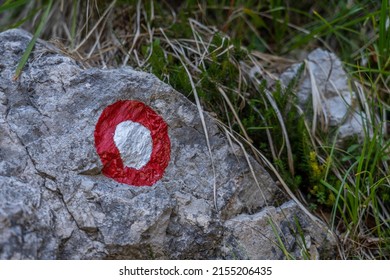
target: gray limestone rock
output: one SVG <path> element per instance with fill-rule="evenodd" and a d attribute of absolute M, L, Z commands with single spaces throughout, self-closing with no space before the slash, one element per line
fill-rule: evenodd
<path fill-rule="evenodd" d="M 343 145 L 349 138 L 354 137 L 361 138 L 364 134 L 364 126 L 366 122 L 366 115 L 360 109 L 358 105 L 357 94 L 351 88 L 348 77 L 343 68 L 341 61 L 333 53 L 320 49 L 316 49 L 307 55 L 307 57 L 304 62 L 304 71 L 298 86 L 297 95 L 299 104 L 305 111 L 309 111 L 310 115 L 317 114 L 317 121 L 325 133 L 333 129 L 338 129 L 338 144 Z M 297 75 L 299 69 L 302 65 L 300 62 L 289 67 L 280 77 L 283 84 L 287 86 L 290 81 Z"/>
<path fill-rule="evenodd" d="M 183 96 L 152 75 L 127 68 L 106 70 L 98 69 L 84 69 L 74 60 L 61 54 L 52 46 L 39 40 L 19 79 L 12 80 L 17 65 L 31 37 L 29 33 L 19 30 L 10 30 L 0 34 L 0 259 L 227 259 L 238 258 L 261 259 L 280 259 L 285 257 L 276 241 L 279 234 L 291 255 L 297 258 L 305 257 L 299 249 L 303 237 L 307 246 L 316 247 L 316 257 L 331 258 L 335 255 L 335 241 L 325 226 L 312 220 L 284 196 L 264 169 L 250 157 L 253 173 L 246 158 L 238 145 L 230 142 L 211 118 L 205 115 L 212 155 L 210 155 L 198 109 Z M 138 100 L 153 109 L 167 123 L 170 142 L 170 161 L 161 178 L 151 186 L 134 186 L 120 183 L 102 174 L 103 166 L 95 147 L 94 136 L 95 127 L 103 109 L 120 100 Z M 112 136 L 121 148 L 121 155 L 139 157 L 137 153 L 123 151 L 133 146 L 125 141 L 129 131 Z M 136 141 L 142 141 L 155 136 L 138 127 Z M 151 156 L 149 146 L 148 154 L 139 156 L 147 162 Z M 143 162 L 134 169 L 139 170 Z"/>

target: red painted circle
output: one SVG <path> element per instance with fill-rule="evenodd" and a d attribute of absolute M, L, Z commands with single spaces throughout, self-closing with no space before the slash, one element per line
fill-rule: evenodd
<path fill-rule="evenodd" d="M 161 179 L 168 164 L 170 159 L 170 140 L 168 134 L 168 127 L 164 120 L 153 110 L 142 102 L 131 100 L 122 100 L 110 105 L 105 108 L 100 116 L 95 128 L 94 136 L 95 140 L 95 146 L 103 165 L 102 173 L 118 182 L 136 186 L 150 186 Z M 120 153 L 114 141 L 114 136 L 117 125 L 125 121 L 130 121 L 138 123 L 149 129 L 153 146 L 149 162 L 140 169 L 135 169 L 130 167 L 124 166 Z"/>

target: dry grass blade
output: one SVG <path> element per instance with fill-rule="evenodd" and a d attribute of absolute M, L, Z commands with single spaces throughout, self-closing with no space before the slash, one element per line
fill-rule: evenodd
<path fill-rule="evenodd" d="M 289 169 L 292 175 L 294 176 L 295 172 L 293 155 L 289 137 L 283 117 L 279 109 L 277 104 L 274 99 L 271 92 L 269 90 L 265 89 L 264 88 L 264 92 L 266 99 L 270 105 L 274 111 L 277 117 L 279 124 L 281 128 L 284 142 L 286 146 L 288 163 Z M 248 75 L 251 77 L 251 81 L 257 90 L 258 87 L 261 83 L 261 81 L 253 75 Z M 251 61 L 254 65 L 257 65 L 256 60 L 250 55 L 249 57 Z M 273 79 L 273 75 L 269 76 L 266 77 L 271 77 L 271 79 Z M 267 102 L 263 102 L 266 104 Z M 282 150 L 281 148 L 280 153 Z M 260 97 L 263 98 L 263 96 Z"/>
<path fill-rule="evenodd" d="M 116 3 L 116 0 L 115 0 L 113 1 L 112 1 L 108 8 L 105 11 L 94 26 L 85 37 L 78 45 L 73 51 L 76 52 L 85 44 L 94 32 L 95 30 L 106 17 L 108 14 L 113 8 Z"/>
<path fill-rule="evenodd" d="M 317 123 L 319 122 L 322 126 L 323 131 L 326 131 L 328 126 L 328 120 L 327 122 L 326 112 L 323 107 L 322 104 L 322 95 L 317 85 L 316 79 L 312 68 L 314 67 L 312 64 L 313 62 L 305 60 L 305 62 L 306 68 L 309 73 L 311 83 L 312 93 L 312 103 L 313 113 L 312 128 L 311 132 L 314 136 L 316 133 L 317 127 Z M 318 121 L 317 117 L 321 120 Z"/>
<path fill-rule="evenodd" d="M 268 107 L 266 100 L 268 101 L 268 103 L 272 108 L 277 116 L 278 122 L 281 128 L 283 137 L 283 142 L 286 146 L 287 154 L 287 159 L 290 173 L 294 176 L 295 172 L 293 155 L 288 133 L 283 117 L 270 91 L 264 88 L 265 99 L 263 96 L 259 96 L 264 100 L 265 107 Z M 272 81 L 277 79 L 271 74 L 264 70 L 262 66 L 258 64 L 255 58 L 251 55 L 248 56 L 253 65 L 263 73 L 265 73 L 267 78 L 271 78 L 271 82 Z M 249 76 L 256 89 L 257 89 L 261 82 L 256 76 L 248 72 L 248 76 Z M 279 155 L 277 155 L 273 144 L 270 144 L 271 149 L 274 159 L 278 159 L 284 148 L 284 144 L 279 150 Z M 255 108 L 252 108 L 260 115 L 261 115 L 259 111 Z M 244 67 L 251 69 L 249 66 Z M 266 135 L 270 135 L 268 131 Z M 268 139 L 272 139 L 269 136 Z"/>
<path fill-rule="evenodd" d="M 274 72 L 281 73 L 287 68 L 293 64 L 298 62 L 297 61 L 274 55 L 268 54 L 254 50 L 254 51 L 251 52 L 251 56 L 255 57 L 259 59 L 260 59 L 261 64 L 260 62 L 259 64 L 267 65 L 267 69 L 269 69 Z M 268 76 L 275 80 L 278 80 L 278 77 L 272 73 L 268 72 L 267 73 Z"/>
<path fill-rule="evenodd" d="M 300 209 L 310 217 L 313 221 L 319 225 L 322 225 L 322 221 L 311 213 L 300 201 L 294 194 L 291 190 L 287 185 L 284 180 L 280 174 L 270 161 L 258 150 L 250 143 L 245 140 L 241 135 L 234 133 L 238 136 L 236 138 L 233 133 L 228 130 L 224 124 L 218 121 L 219 124 L 224 130 L 227 135 L 232 138 L 243 148 L 243 144 L 241 143 L 244 143 L 248 145 L 258 154 L 261 159 L 276 177 L 289 197 L 294 200 Z M 333 235 L 333 232 L 329 231 L 329 233 Z"/>
<path fill-rule="evenodd" d="M 127 65 L 129 59 L 131 54 L 133 51 L 140 36 L 140 31 L 141 25 L 140 20 L 141 22 L 141 5 L 142 1 L 140 0 L 138 0 L 136 8 L 136 25 L 135 23 L 136 28 L 132 44 L 128 52 L 127 53 L 125 58 L 123 62 L 123 66 Z M 138 64 L 139 65 L 141 64 L 137 58 Z M 134 53 L 135 55 L 137 54 L 135 53 Z"/>
<path fill-rule="evenodd" d="M 217 86 L 218 90 L 221 94 L 225 100 L 234 116 L 239 126 L 241 131 L 244 135 L 246 139 L 248 142 L 252 142 L 252 141 L 247 133 L 245 128 L 240 119 L 235 109 L 230 100 L 227 96 L 226 94 L 220 86 Z"/>
<path fill-rule="evenodd" d="M 195 43 L 199 54 L 202 54 L 198 63 L 197 63 L 199 68 L 199 65 L 202 65 L 203 69 L 206 69 L 206 67 L 204 63 L 204 58 L 208 53 L 208 48 L 205 44 L 202 39 L 202 36 L 199 35 L 194 25 L 196 21 L 192 19 L 189 19 L 190 26 L 194 37 L 194 41 Z M 200 46 L 201 44 L 203 48 L 203 53 Z"/>
<path fill-rule="evenodd" d="M 227 129 L 226 126 L 222 125 L 224 131 L 230 143 L 231 141 L 232 137 L 235 141 L 240 147 L 243 152 L 244 155 L 251 172 L 253 178 L 254 178 L 256 185 L 260 191 L 261 194 L 264 200 L 266 206 L 268 206 L 268 203 L 263 191 L 257 179 L 257 177 L 249 158 L 249 156 L 244 146 L 241 141 L 240 141 L 234 136 L 232 132 Z M 220 123 L 219 123 L 220 125 L 222 124 Z"/>
<path fill-rule="evenodd" d="M 210 156 L 213 174 L 213 183 L 214 203 L 214 207 L 218 213 L 217 196 L 216 175 L 214 160 L 214 159 L 209 138 L 208 133 L 208 131 L 205 119 L 204 114 L 197 91 L 196 87 L 193 81 L 192 76 L 188 69 L 188 68 L 184 62 L 179 54 L 177 53 L 175 48 L 173 48 L 173 52 L 174 51 L 181 62 L 186 72 L 190 82 L 193 92 L 195 99 L 196 105 L 198 110 L 205 136 L 206 142 Z M 161 32 L 167 41 L 171 42 L 162 29 L 160 29 Z M 171 45 L 172 46 L 173 46 L 172 42 Z"/>
<path fill-rule="evenodd" d="M 368 100 L 366 99 L 366 95 L 362 86 L 362 85 L 356 81 L 354 83 L 356 90 L 357 88 L 357 93 L 358 98 L 363 106 L 364 112 L 366 112 L 365 117 L 366 115 L 367 121 L 367 125 L 366 127 L 368 130 L 369 135 L 373 135 L 373 130 L 372 126 L 374 125 L 370 111 Z M 384 135 L 386 132 L 385 126 L 383 126 L 382 131 Z"/>
<path fill-rule="evenodd" d="M 295 173 L 294 168 L 294 163 L 292 150 L 287 130 L 284 122 L 283 117 L 276 103 L 271 94 L 268 90 L 263 91 L 265 92 L 267 99 L 275 112 L 279 121 L 280 126 L 282 130 L 283 136 L 286 146 L 288 160 L 288 164 L 290 172 L 292 172 L 291 173 L 293 177 Z"/>

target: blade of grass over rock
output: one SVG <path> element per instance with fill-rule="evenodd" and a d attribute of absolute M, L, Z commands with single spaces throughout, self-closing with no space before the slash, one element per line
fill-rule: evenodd
<path fill-rule="evenodd" d="M 15 72 L 13 79 L 16 80 L 18 79 L 31 53 L 37 39 L 38 39 L 44 28 L 48 19 L 49 13 L 51 9 L 54 0 L 50 0 L 47 5 L 41 19 L 37 28 L 33 36 L 21 58 Z"/>
<path fill-rule="evenodd" d="M 217 88 L 218 90 L 221 94 L 225 100 L 229 107 L 231 112 L 232 112 L 240 128 L 240 129 L 244 135 L 246 139 L 250 142 L 252 142 L 252 141 L 248 135 L 245 128 L 244 127 L 239 117 L 236 112 L 234 107 L 230 101 L 228 97 L 221 87 L 218 86 Z"/>
<path fill-rule="evenodd" d="M 270 224 L 275 237 L 277 239 L 275 243 L 279 248 L 282 252 L 285 257 L 289 260 L 293 260 L 295 259 L 290 253 L 286 247 L 285 242 L 286 242 L 284 237 L 283 239 L 281 235 L 283 234 L 283 233 L 281 229 L 277 227 L 277 225 L 273 222 L 271 218 L 268 218 L 268 223 Z"/>
<path fill-rule="evenodd" d="M 186 64 L 179 53 L 177 53 L 177 49 L 176 49 L 162 29 L 160 27 L 160 30 L 163 35 L 167 41 L 171 46 L 176 55 L 179 59 L 186 72 L 192 88 L 199 114 L 204 132 L 207 145 L 209 151 L 212 168 L 214 176 L 213 184 L 214 202 L 214 206 L 217 212 L 218 211 L 217 198 L 217 197 L 216 174 L 213 155 L 210 143 L 207 126 L 206 125 L 206 121 L 205 121 L 203 109 L 201 105 L 199 97 L 197 92 L 196 87 L 193 81 L 192 76 L 186 65 Z"/>
<path fill-rule="evenodd" d="M 295 201 L 299 208 L 309 216 L 315 223 L 321 224 L 320 219 L 312 214 L 301 202 L 294 194 L 291 190 L 275 167 L 267 158 L 264 154 L 263 154 L 244 138 L 242 135 L 229 131 L 224 124 L 219 121 L 218 122 L 223 129 L 228 138 L 232 138 L 244 149 L 242 142 L 250 146 L 253 151 L 255 151 L 267 168 L 269 168 L 276 177 L 278 181 L 289 196 Z"/>
<path fill-rule="evenodd" d="M 262 196 L 264 200 L 265 205 L 268 206 L 268 203 L 263 191 L 262 190 L 258 181 L 252 165 L 249 158 L 248 154 L 243 144 L 235 137 L 234 137 L 233 133 L 226 128 L 226 126 L 220 124 L 222 127 L 226 135 L 230 142 L 232 138 L 240 147 L 244 154 L 246 160 L 250 169 L 251 173 Z M 246 141 L 248 141 L 247 138 Z"/>

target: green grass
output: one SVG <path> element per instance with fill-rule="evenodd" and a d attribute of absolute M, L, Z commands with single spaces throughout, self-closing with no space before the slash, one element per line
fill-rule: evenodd
<path fill-rule="evenodd" d="M 152 73 L 191 99 L 198 107 L 201 117 L 204 111 L 213 112 L 229 134 L 242 142 L 248 152 L 266 167 L 291 195 L 298 197 L 305 206 L 322 219 L 339 235 L 340 259 L 390 259 L 390 179 L 389 175 L 390 57 L 390 1 L 347 0 L 339 1 L 282 1 L 278 0 L 250 1 L 237 0 L 215 1 L 132 1 L 128 0 L 106 1 L 95 0 L 49 1 L 18 1 L 5 1 L 0 7 L 0 31 L 20 26 L 32 32 L 34 36 L 19 65 L 15 77 L 19 75 L 37 37 L 50 40 L 64 51 L 88 66 L 118 67 L 126 65 Z M 278 83 L 277 75 L 303 53 L 321 47 L 335 52 L 342 60 L 351 77 L 351 85 L 358 94 L 361 108 L 370 119 L 362 143 L 353 138 L 344 148 L 336 146 L 335 135 L 326 133 L 317 125 L 306 119 L 297 105 L 296 90 L 300 74 L 285 88 Z"/>
<path fill-rule="evenodd" d="M 23 69 L 23 68 L 27 61 L 35 44 L 36 41 L 42 32 L 43 29 L 46 24 L 48 17 L 50 11 L 54 0 L 50 0 L 47 4 L 48 5 L 42 7 L 44 10 L 43 14 L 39 23 L 35 31 L 32 39 L 29 43 L 18 65 L 16 69 L 15 74 L 13 79 L 16 80 L 20 75 Z"/>

